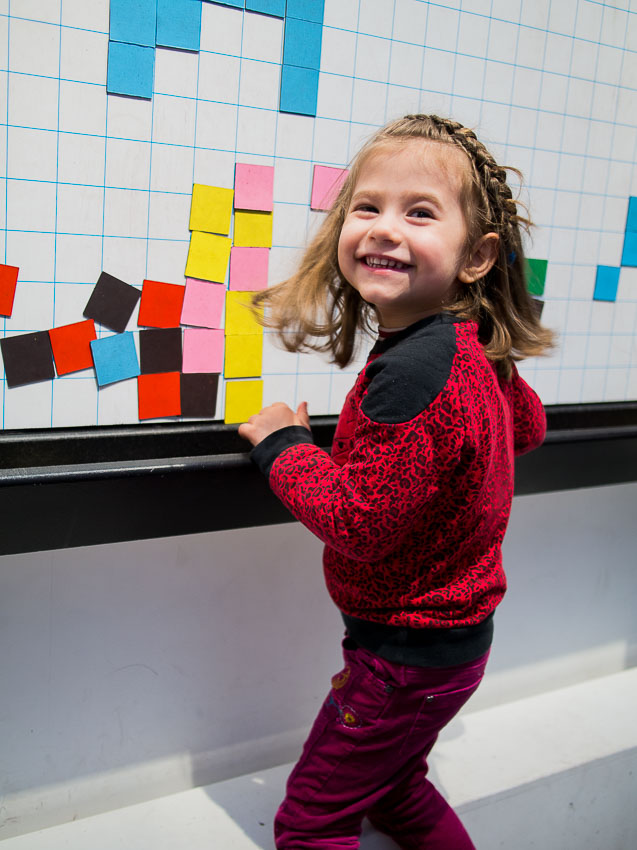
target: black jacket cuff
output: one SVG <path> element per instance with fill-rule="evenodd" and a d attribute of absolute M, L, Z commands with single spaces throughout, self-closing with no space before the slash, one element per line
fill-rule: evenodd
<path fill-rule="evenodd" d="M 269 477 L 273 463 L 284 450 L 292 445 L 314 443 L 311 432 L 306 427 L 294 425 L 282 428 L 272 433 L 258 444 L 251 452 L 251 458 L 265 476 Z"/>

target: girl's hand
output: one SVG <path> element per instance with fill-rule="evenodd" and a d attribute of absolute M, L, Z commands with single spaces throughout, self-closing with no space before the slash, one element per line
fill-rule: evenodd
<path fill-rule="evenodd" d="M 240 425 L 238 431 L 239 435 L 255 446 L 272 433 L 282 428 L 290 426 L 301 426 L 310 430 L 309 417 L 307 407 L 307 402 L 302 402 L 295 413 L 289 406 L 281 402 L 277 402 L 261 410 L 259 414 L 251 416 L 248 422 Z"/>

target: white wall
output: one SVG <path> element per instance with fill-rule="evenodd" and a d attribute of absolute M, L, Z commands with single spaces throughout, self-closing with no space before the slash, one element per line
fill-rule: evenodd
<path fill-rule="evenodd" d="M 0 557 L 0 838 L 292 759 L 339 666 L 340 618 L 325 593 L 320 565 L 321 545 L 298 524 Z M 511 588 L 496 617 L 496 638 L 487 679 L 470 705 L 476 708 L 622 669 L 635 662 L 637 646 L 637 576 L 634 551 L 637 484 L 516 498 L 504 553 Z"/>

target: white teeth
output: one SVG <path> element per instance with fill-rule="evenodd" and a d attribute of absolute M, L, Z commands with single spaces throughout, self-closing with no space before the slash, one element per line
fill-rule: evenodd
<path fill-rule="evenodd" d="M 402 269 L 406 267 L 406 264 L 389 258 L 378 258 L 369 256 L 365 258 L 366 264 L 371 267 L 385 267 L 389 268 Z"/>

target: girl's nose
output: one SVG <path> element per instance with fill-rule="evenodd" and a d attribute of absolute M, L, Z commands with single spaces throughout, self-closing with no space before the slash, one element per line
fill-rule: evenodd
<path fill-rule="evenodd" d="M 383 215 L 378 215 L 373 221 L 372 225 L 369 230 L 369 236 L 377 241 L 384 241 L 397 242 L 401 241 L 399 223 L 395 216 L 388 214 Z"/>

